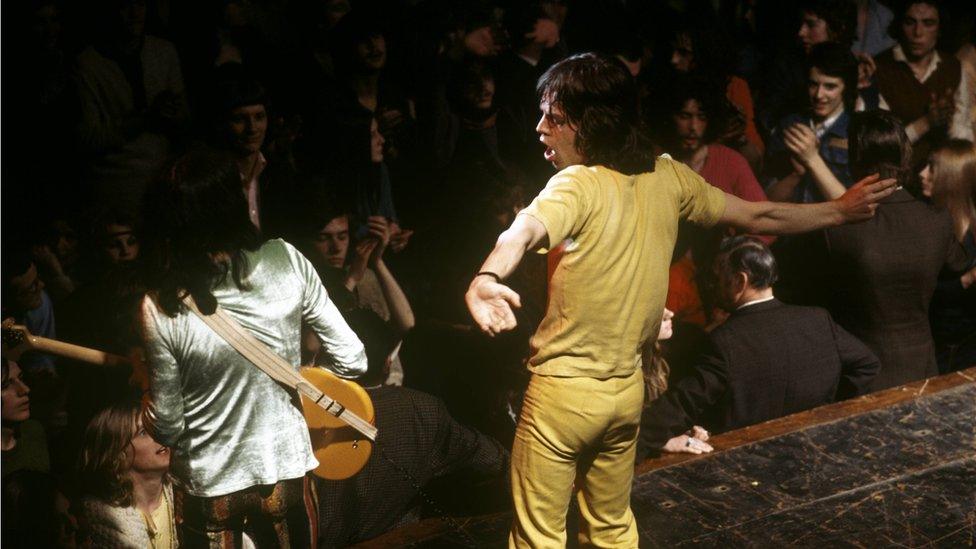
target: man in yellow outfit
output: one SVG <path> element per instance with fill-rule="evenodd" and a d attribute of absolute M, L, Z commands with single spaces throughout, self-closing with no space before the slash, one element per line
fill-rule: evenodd
<path fill-rule="evenodd" d="M 803 232 L 871 217 L 879 200 L 894 191 L 894 181 L 868 177 L 835 201 L 804 205 L 744 201 L 710 186 L 689 167 L 662 156 L 652 165 L 638 132 L 638 91 L 628 71 L 617 59 L 582 53 L 552 66 L 538 82 L 542 117 L 537 126 L 547 159 L 560 171 L 500 237 L 464 296 L 476 324 L 490 336 L 515 327 L 512 307 L 519 307 L 519 296 L 502 283 L 529 250 L 560 247 L 561 254 L 551 274 L 547 312 L 531 342 L 529 368 L 533 374 L 525 398 L 513 446 L 511 481 L 515 515 L 509 541 L 510 547 L 564 547 L 566 515 L 575 480 L 578 488 L 581 546 L 638 547 L 638 534 L 629 501 L 643 393 L 640 356 L 643 344 L 658 331 L 667 292 L 668 269 L 681 219 L 708 227 L 723 222 L 753 234 L 779 234 Z"/>

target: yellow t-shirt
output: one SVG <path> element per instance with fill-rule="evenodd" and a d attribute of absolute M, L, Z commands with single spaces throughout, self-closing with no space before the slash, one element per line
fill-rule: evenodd
<path fill-rule="evenodd" d="M 658 331 L 668 289 L 668 271 L 680 220 L 686 219 L 701 226 L 713 226 L 725 211 L 725 195 L 688 167 L 667 157 L 658 157 L 654 172 L 628 176 L 604 167 L 573 166 L 560 171 L 520 215 L 530 215 L 546 227 L 551 249 L 563 243 L 561 256 L 551 270 L 548 305 L 544 319 L 531 340 L 530 371 L 544 375 L 604 378 L 631 375 L 639 365 L 642 344 Z"/>

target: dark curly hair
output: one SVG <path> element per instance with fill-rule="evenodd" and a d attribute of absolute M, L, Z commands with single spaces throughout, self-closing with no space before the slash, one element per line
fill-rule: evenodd
<path fill-rule="evenodd" d="M 203 313 L 212 314 L 217 304 L 212 291 L 229 273 L 240 290 L 248 289 L 243 278 L 248 269 L 244 252 L 257 250 L 264 240 L 259 231 L 251 222 L 237 164 L 231 155 L 202 147 L 187 154 L 176 161 L 166 175 L 155 184 L 148 194 L 145 203 L 144 262 L 147 291 L 155 292 L 161 309 L 171 317 L 183 310 L 182 297 L 188 291 Z M 230 262 L 215 261 L 214 254 L 228 254 Z"/>
<path fill-rule="evenodd" d="M 637 85 L 625 66 L 616 58 L 594 53 L 584 53 L 572 56 L 550 67 L 538 82 L 537 91 L 541 100 L 557 105 L 563 110 L 569 124 L 577 129 L 576 146 L 588 165 L 602 165 L 629 175 L 653 170 L 649 146 L 639 130 L 640 113 Z"/>

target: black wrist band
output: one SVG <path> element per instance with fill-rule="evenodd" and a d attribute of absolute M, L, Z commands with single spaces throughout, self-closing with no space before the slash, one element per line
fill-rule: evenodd
<path fill-rule="evenodd" d="M 501 277 L 497 274 L 493 272 L 487 271 L 483 271 L 476 274 L 475 277 L 482 276 L 482 275 L 487 276 L 494 278 L 497 283 L 501 283 L 502 282 Z"/>

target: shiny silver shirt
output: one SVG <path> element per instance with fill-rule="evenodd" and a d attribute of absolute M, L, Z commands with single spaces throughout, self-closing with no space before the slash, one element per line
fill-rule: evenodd
<path fill-rule="evenodd" d="M 246 359 L 189 310 L 172 317 L 165 315 L 149 295 L 142 302 L 143 336 L 150 368 L 150 397 L 148 414 L 156 440 L 173 448 L 171 474 L 192 495 L 207 497 L 223 495 L 250 487 L 300 477 L 319 464 L 314 457 L 306 424 L 290 393 Z M 329 299 L 313 267 L 295 248 L 281 240 L 269 240 L 255 253 L 249 253 L 248 291 L 241 292 L 229 277 L 213 291 L 220 306 L 234 319 L 297 369 L 300 361 L 301 328 L 304 322 L 321 340 L 323 365 L 342 377 L 355 377 L 366 371 L 365 349 Z"/>

